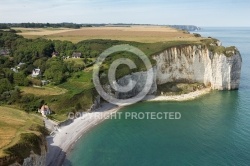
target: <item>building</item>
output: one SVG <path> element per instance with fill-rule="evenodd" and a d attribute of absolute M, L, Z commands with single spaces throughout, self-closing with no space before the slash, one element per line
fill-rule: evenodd
<path fill-rule="evenodd" d="M 59 56 L 59 52 L 54 51 L 51 55 L 52 57 L 56 57 Z"/>
<path fill-rule="evenodd" d="M 32 73 L 32 77 L 36 77 L 40 75 L 41 74 L 41 70 L 38 68 L 34 69 L 33 69 Z"/>
<path fill-rule="evenodd" d="M 63 56 L 62 58 L 65 60 L 69 59 L 71 57 L 69 56 Z"/>
<path fill-rule="evenodd" d="M 49 105 L 43 105 L 39 110 L 38 108 L 38 112 L 42 114 L 42 116 L 46 117 L 46 116 L 51 114 L 51 111 L 49 107 L 47 106 Z"/>
<path fill-rule="evenodd" d="M 43 86 L 44 86 L 50 83 L 49 82 L 48 80 L 41 80 L 42 87 Z"/>
<path fill-rule="evenodd" d="M 15 67 L 14 67 L 10 69 L 12 70 L 12 71 L 16 73 L 18 73 L 18 69 Z"/>
<path fill-rule="evenodd" d="M 79 52 L 75 52 L 72 54 L 72 58 L 81 58 L 82 54 Z"/>
<path fill-rule="evenodd" d="M 0 49 L 0 55 L 9 55 L 10 54 L 10 50 L 8 49 Z"/>
<path fill-rule="evenodd" d="M 18 69 L 19 69 L 24 65 L 26 64 L 21 62 L 15 67 Z"/>
<path fill-rule="evenodd" d="M 18 65 L 10 69 L 14 72 L 17 73 L 18 73 L 20 68 L 22 67 L 22 65 L 26 64 L 21 62 L 18 64 Z"/>

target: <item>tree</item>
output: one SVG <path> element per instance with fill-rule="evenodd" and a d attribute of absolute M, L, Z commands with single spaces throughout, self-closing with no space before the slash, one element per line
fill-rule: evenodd
<path fill-rule="evenodd" d="M 33 64 L 34 66 L 40 68 L 40 69 L 42 72 L 43 73 L 46 69 L 46 64 L 47 58 L 45 57 L 41 58 L 40 58 L 36 60 L 35 61 Z"/>
<path fill-rule="evenodd" d="M 0 94 L 2 94 L 4 92 L 9 91 L 13 88 L 10 82 L 7 78 L 2 78 L 4 79 L 0 79 Z"/>
<path fill-rule="evenodd" d="M 13 73 L 15 73 L 11 70 L 7 68 L 3 68 L 2 71 L 5 79 L 6 77 L 10 83 L 13 83 Z"/>
<path fill-rule="evenodd" d="M 10 95 L 9 102 L 12 103 L 13 103 L 20 100 L 21 96 L 21 94 L 19 93 L 21 93 L 19 89 L 17 88 L 13 89 L 15 90 L 10 91 Z"/>
<path fill-rule="evenodd" d="M 14 77 L 13 75 L 14 79 L 14 83 L 19 86 L 28 86 L 29 84 L 29 82 L 24 73 L 14 73 Z"/>
<path fill-rule="evenodd" d="M 49 59 L 46 63 L 46 68 L 47 68 L 44 74 L 47 80 L 48 79 L 49 79 L 56 84 L 61 84 L 64 79 L 64 74 L 62 73 L 66 72 L 66 68 L 62 60 L 58 59 Z"/>
<path fill-rule="evenodd" d="M 77 103 L 75 106 L 75 111 L 78 111 L 82 109 L 82 107 L 80 103 Z"/>

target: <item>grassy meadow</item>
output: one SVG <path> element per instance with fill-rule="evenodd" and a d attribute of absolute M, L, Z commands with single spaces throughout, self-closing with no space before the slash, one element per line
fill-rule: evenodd
<path fill-rule="evenodd" d="M 37 96 L 49 96 L 60 95 L 66 93 L 67 91 L 66 89 L 60 88 L 56 86 L 44 86 L 42 87 L 21 87 L 20 89 L 23 94 L 33 94 Z"/>
<path fill-rule="evenodd" d="M 85 111 L 92 105 L 94 96 L 94 86 L 91 80 L 92 76 L 92 71 L 85 70 L 76 73 L 69 79 L 64 83 L 57 86 L 61 89 L 65 89 L 67 91 L 63 94 L 51 96 L 44 96 L 40 98 L 44 98 L 51 109 L 54 113 L 49 118 L 54 119 L 60 121 L 64 121 L 67 117 L 68 112 L 73 111 L 79 111 L 76 109 L 76 105 L 78 105 L 78 109 L 82 109 L 80 110 Z"/>

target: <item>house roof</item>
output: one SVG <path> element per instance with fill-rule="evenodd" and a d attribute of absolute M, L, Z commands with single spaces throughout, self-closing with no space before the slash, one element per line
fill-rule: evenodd
<path fill-rule="evenodd" d="M 59 52 L 55 51 L 50 55 L 55 56 L 59 55 Z"/>
<path fill-rule="evenodd" d="M 74 57 L 80 57 L 82 54 L 79 52 L 75 52 L 71 55 Z"/>
<path fill-rule="evenodd" d="M 24 63 L 20 62 L 17 66 L 18 67 L 20 67 L 26 63 Z"/>
<path fill-rule="evenodd" d="M 44 105 L 41 107 L 41 111 L 44 111 L 49 109 L 48 105 Z"/>

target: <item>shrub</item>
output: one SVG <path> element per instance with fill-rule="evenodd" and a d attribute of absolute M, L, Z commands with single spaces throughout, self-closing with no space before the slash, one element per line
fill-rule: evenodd
<path fill-rule="evenodd" d="M 194 33 L 194 36 L 197 37 L 201 37 L 201 35 L 197 33 Z"/>

